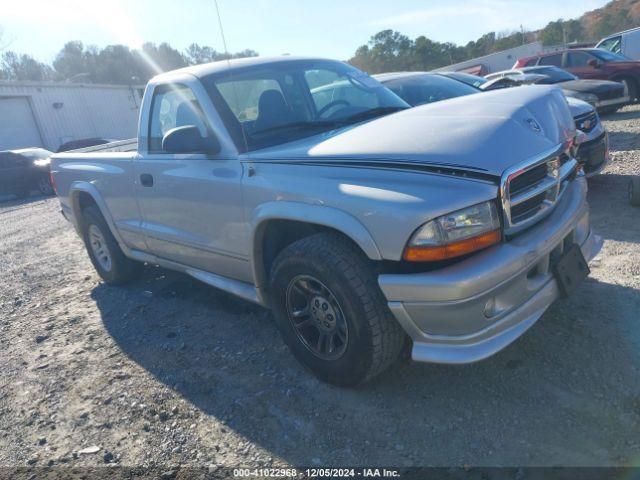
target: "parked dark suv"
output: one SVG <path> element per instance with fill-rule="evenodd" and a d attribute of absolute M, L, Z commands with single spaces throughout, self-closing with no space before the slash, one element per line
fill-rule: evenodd
<path fill-rule="evenodd" d="M 44 195 L 49 195 L 53 194 L 53 190 L 50 180 L 50 157 L 53 153 L 44 149 L 38 148 L 25 149 L 10 151 L 0 151 L 0 195 L 14 194 L 20 197 L 25 197 L 35 190 Z"/>
<path fill-rule="evenodd" d="M 518 68 L 539 65 L 553 65 L 564 69 L 583 79 L 594 79 L 611 80 L 621 82 L 625 85 L 625 95 L 629 96 L 632 101 L 637 101 L 640 93 L 640 62 L 631 60 L 623 55 L 600 49 L 586 48 L 582 49 L 573 49 L 555 52 L 519 59 L 513 67 Z"/>

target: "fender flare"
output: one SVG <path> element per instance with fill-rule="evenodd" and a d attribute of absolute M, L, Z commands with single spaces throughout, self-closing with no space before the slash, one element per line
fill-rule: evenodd
<path fill-rule="evenodd" d="M 357 218 L 342 210 L 328 206 L 289 201 L 273 201 L 261 205 L 255 210 L 249 222 L 252 242 L 252 269 L 256 285 L 261 291 L 266 285 L 267 273 L 264 269 L 262 247 L 264 230 L 270 220 L 288 220 L 324 226 L 334 229 L 344 234 L 357 244 L 369 259 L 376 260 L 383 259 L 378 247 L 369 231 Z"/>
<path fill-rule="evenodd" d="M 91 197 L 99 209 L 109 228 L 119 245 L 124 252 L 128 252 L 128 249 L 122 240 L 107 206 L 106 203 L 96 187 L 92 183 L 85 181 L 75 181 L 70 185 L 69 192 L 69 197 L 74 219 L 75 226 L 80 234 L 80 228 L 81 214 L 79 201 L 80 193 L 86 193 Z"/>

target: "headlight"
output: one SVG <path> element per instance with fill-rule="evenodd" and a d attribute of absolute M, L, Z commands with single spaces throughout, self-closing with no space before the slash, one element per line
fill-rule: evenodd
<path fill-rule="evenodd" d="M 46 167 L 50 165 L 51 161 L 51 159 L 50 158 L 47 158 L 43 159 L 39 159 L 34 161 L 34 166 L 41 167 Z"/>
<path fill-rule="evenodd" d="M 573 97 L 591 104 L 594 105 L 598 102 L 598 97 L 594 94 L 580 92 L 569 90 L 564 90 L 565 95 L 569 97 Z"/>
<path fill-rule="evenodd" d="M 496 207 L 493 200 L 456 211 L 427 222 L 414 233 L 405 248 L 403 258 L 408 261 L 433 261 L 444 260 L 464 255 L 490 246 L 497 243 L 501 240 L 500 224 Z"/>

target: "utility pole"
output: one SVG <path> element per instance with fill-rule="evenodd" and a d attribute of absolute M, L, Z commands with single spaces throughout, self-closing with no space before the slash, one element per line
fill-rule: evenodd
<path fill-rule="evenodd" d="M 526 44 L 525 43 L 525 35 L 523 25 L 521 24 L 520 26 L 522 38 L 522 45 Z"/>

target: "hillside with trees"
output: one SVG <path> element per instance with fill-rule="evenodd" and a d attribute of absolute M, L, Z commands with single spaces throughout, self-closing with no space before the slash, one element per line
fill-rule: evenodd
<path fill-rule="evenodd" d="M 539 40 L 545 45 L 554 45 L 573 42 L 595 42 L 605 36 L 623 30 L 640 26 L 640 0 L 613 0 L 603 7 L 586 13 L 577 19 L 560 19 L 550 22 L 542 29 L 537 31 L 511 32 L 491 32 L 462 46 L 451 43 L 434 41 L 425 36 L 419 36 L 413 39 L 393 30 L 384 30 L 371 37 L 368 43 L 358 48 L 349 62 L 361 69 L 371 73 L 399 70 L 430 70 L 518 46 L 522 44 Z"/>
<path fill-rule="evenodd" d="M 233 58 L 256 56 L 259 54 L 252 50 L 245 50 L 227 56 L 211 47 L 192 44 L 183 52 L 176 50 L 167 43 L 156 44 L 147 42 L 139 49 L 131 49 L 124 45 L 110 45 L 100 49 L 94 46 L 85 46 L 81 41 L 71 41 L 64 45 L 51 65 L 44 64 L 25 54 L 20 55 L 7 50 L 0 56 L 0 79 L 11 80 L 29 80 L 33 81 L 52 80 L 89 83 L 124 84 L 145 84 L 149 78 L 158 73 L 191 65 Z"/>

